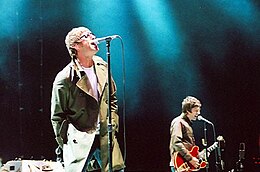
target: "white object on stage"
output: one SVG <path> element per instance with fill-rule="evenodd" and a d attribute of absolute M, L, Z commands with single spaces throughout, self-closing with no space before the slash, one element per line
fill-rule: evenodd
<path fill-rule="evenodd" d="M 59 162 L 50 161 L 44 160 L 12 160 L 10 161 L 9 161 L 5 164 L 3 166 L 0 171 L 3 172 L 44 172 L 48 171 L 55 172 L 65 172 L 65 171 L 62 164 Z"/>

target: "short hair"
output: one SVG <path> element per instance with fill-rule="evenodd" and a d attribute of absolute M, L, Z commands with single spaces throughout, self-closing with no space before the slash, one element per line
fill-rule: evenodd
<path fill-rule="evenodd" d="M 84 32 L 89 31 L 90 33 L 90 30 L 88 28 L 84 27 L 80 26 L 82 27 L 73 28 L 70 32 L 69 31 L 65 38 L 65 43 L 69 53 L 72 58 L 76 55 L 76 51 L 73 47 L 75 43 L 76 42 L 80 40 L 80 37 Z"/>
<path fill-rule="evenodd" d="M 192 108 L 196 107 L 200 107 L 202 106 L 200 101 L 196 98 L 192 96 L 187 96 L 184 100 L 183 98 L 182 105 L 182 112 L 184 113 L 191 112 Z"/>

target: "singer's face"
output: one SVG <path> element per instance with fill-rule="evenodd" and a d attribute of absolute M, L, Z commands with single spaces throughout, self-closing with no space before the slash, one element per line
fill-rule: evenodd
<path fill-rule="evenodd" d="M 201 108 L 197 106 L 195 108 L 194 106 L 191 110 L 191 112 L 189 112 L 189 110 L 187 115 L 190 120 L 194 120 L 195 121 L 200 113 Z"/>
<path fill-rule="evenodd" d="M 83 33 L 82 34 L 79 41 L 77 42 L 78 44 L 78 50 L 77 48 L 78 53 L 81 53 L 87 55 L 90 53 L 91 53 L 95 54 L 99 49 L 98 45 L 94 42 L 93 41 L 96 37 L 92 32 L 88 31 L 87 31 Z"/>

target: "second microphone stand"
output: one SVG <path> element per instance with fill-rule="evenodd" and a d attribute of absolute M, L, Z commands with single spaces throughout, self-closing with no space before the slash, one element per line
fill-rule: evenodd
<path fill-rule="evenodd" d="M 206 172 L 208 172 L 209 167 L 208 158 L 207 143 L 207 126 L 205 121 L 204 123 L 204 136 L 203 143 L 202 143 L 204 147 L 205 153 L 205 160 L 207 165 L 206 166 Z"/>
<path fill-rule="evenodd" d="M 214 143 L 216 143 L 217 142 L 216 137 L 216 133 L 215 129 L 214 124 L 210 122 L 204 121 L 204 140 L 205 138 L 204 142 L 203 146 L 204 146 L 206 153 L 206 157 L 205 155 L 207 163 L 206 171 L 208 171 L 209 166 L 208 165 L 208 161 L 207 157 L 208 155 L 208 151 L 206 147 L 207 145 L 207 130 L 206 123 L 208 123 L 212 125 L 213 131 Z M 215 150 L 215 160 L 216 172 L 221 172 L 223 171 L 220 165 L 221 155 L 219 146 L 219 144 Z"/>

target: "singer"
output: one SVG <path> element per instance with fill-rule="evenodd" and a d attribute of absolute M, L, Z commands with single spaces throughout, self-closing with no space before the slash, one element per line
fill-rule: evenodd
<path fill-rule="evenodd" d="M 174 156 L 177 153 L 179 153 L 185 161 L 190 163 L 193 167 L 198 168 L 200 164 L 198 158 L 191 155 L 190 151 L 193 146 L 195 146 L 195 139 L 193 133 L 192 125 L 192 121 L 195 121 L 200 113 L 201 107 L 202 106 L 200 102 L 197 98 L 191 96 L 187 96 L 183 101 L 182 104 L 182 113 L 177 117 L 172 120 L 170 128 L 170 135 L 171 137 L 169 146 L 171 159 L 170 163 L 171 169 L 172 172 L 177 171 L 179 171 L 174 163 L 176 160 Z"/>
<path fill-rule="evenodd" d="M 65 43 L 72 61 L 57 74 L 53 84 L 51 103 L 51 120 L 58 145 L 63 151 L 63 159 L 66 172 L 75 172 L 98 171 L 105 172 L 109 170 L 108 159 L 108 138 L 107 119 L 108 105 L 107 64 L 102 58 L 95 55 L 100 49 L 95 41 L 95 36 L 87 27 L 78 27 L 72 29 L 67 35 L 65 39 Z M 110 98 L 111 102 L 112 128 L 112 156 L 112 165 L 113 171 L 118 171 L 123 172 L 125 167 L 123 159 L 116 136 L 116 132 L 118 132 L 119 120 L 116 93 L 116 85 L 113 79 L 111 79 L 112 88 Z"/>

